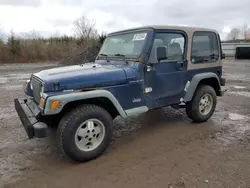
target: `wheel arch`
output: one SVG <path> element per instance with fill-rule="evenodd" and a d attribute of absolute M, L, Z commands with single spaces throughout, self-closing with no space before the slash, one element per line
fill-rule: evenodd
<path fill-rule="evenodd" d="M 94 97 L 96 98 L 91 98 L 74 101 L 71 101 L 66 104 L 60 113 L 62 115 L 71 110 L 72 109 L 85 104 L 90 104 L 99 106 L 106 110 L 112 117 L 114 119 L 120 114 L 117 109 L 114 105 L 108 98 L 104 97 Z"/>
<path fill-rule="evenodd" d="M 212 73 L 203 73 L 195 75 L 192 79 L 188 87 L 187 89 L 186 87 L 186 93 L 184 97 L 184 101 L 186 102 L 191 101 L 194 95 L 196 90 L 199 86 L 203 84 L 204 85 L 208 85 L 214 88 L 218 97 L 220 94 L 221 87 L 218 75 L 214 73 L 210 72 Z"/>
<path fill-rule="evenodd" d="M 73 108 L 76 106 L 83 104 L 94 104 L 99 106 L 103 108 L 109 112 L 114 118 L 118 115 L 123 116 L 121 117 L 126 117 L 126 113 L 125 112 L 118 101 L 117 100 L 113 95 L 112 93 L 106 90 L 94 90 L 92 91 L 80 92 L 76 92 L 65 94 L 54 96 L 49 97 L 47 98 L 45 107 L 44 112 L 45 115 L 54 115 L 64 113 L 64 112 Z M 60 103 L 57 109 L 53 110 L 49 109 L 53 101 L 54 101 L 59 99 Z"/>

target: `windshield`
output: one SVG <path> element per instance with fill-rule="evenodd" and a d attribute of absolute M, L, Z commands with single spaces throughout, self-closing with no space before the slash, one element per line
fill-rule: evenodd
<path fill-rule="evenodd" d="M 147 36 L 147 32 L 143 31 L 145 32 L 139 31 L 141 32 L 126 33 L 113 36 L 108 36 L 105 41 L 99 53 L 99 55 L 110 56 L 116 56 L 135 57 L 139 57 L 139 56 L 142 52 Z"/>

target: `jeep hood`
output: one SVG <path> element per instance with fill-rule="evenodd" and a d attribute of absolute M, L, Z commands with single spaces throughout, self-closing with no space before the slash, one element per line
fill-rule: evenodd
<path fill-rule="evenodd" d="M 90 88 L 105 87 L 114 85 L 118 85 L 127 83 L 127 76 L 126 72 L 128 71 L 129 79 L 135 77 L 136 73 L 135 69 L 127 66 L 126 68 L 120 67 L 110 64 L 100 64 L 89 63 L 81 65 L 76 65 L 54 68 L 50 69 L 41 71 L 33 75 L 38 77 L 43 80 L 44 84 L 44 91 L 46 92 L 55 91 L 55 84 L 59 84 L 60 91 L 65 90 L 79 89 Z"/>

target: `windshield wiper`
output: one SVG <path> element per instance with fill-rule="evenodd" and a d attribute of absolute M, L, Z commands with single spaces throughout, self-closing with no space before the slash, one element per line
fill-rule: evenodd
<path fill-rule="evenodd" d="M 117 53 L 113 55 L 116 55 L 114 56 L 125 57 L 125 55 Z"/>
<path fill-rule="evenodd" d="M 107 57 L 107 54 L 104 54 L 103 53 L 99 54 L 99 55 Z"/>
<path fill-rule="evenodd" d="M 109 55 L 102 53 L 98 55 L 98 60 L 100 56 L 102 56 L 106 57 L 106 61 L 109 62 L 108 58 L 107 60 L 108 56 Z"/>
<path fill-rule="evenodd" d="M 128 63 L 129 62 L 125 61 L 125 55 L 117 53 L 113 55 L 120 57 L 123 57 L 123 59 L 127 65 Z"/>

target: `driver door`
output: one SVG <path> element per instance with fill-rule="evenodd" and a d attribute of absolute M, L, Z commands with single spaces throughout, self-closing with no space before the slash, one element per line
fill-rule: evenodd
<path fill-rule="evenodd" d="M 167 105 L 180 103 L 181 95 L 185 86 L 184 81 L 185 73 L 187 68 L 186 53 L 186 41 L 187 39 L 185 34 L 181 32 L 174 32 L 168 31 L 166 32 L 156 32 L 151 52 L 149 63 L 147 66 L 145 74 L 145 97 L 149 107 L 154 108 L 162 107 Z M 159 61 L 157 58 L 157 47 L 165 47 L 167 57 Z"/>

